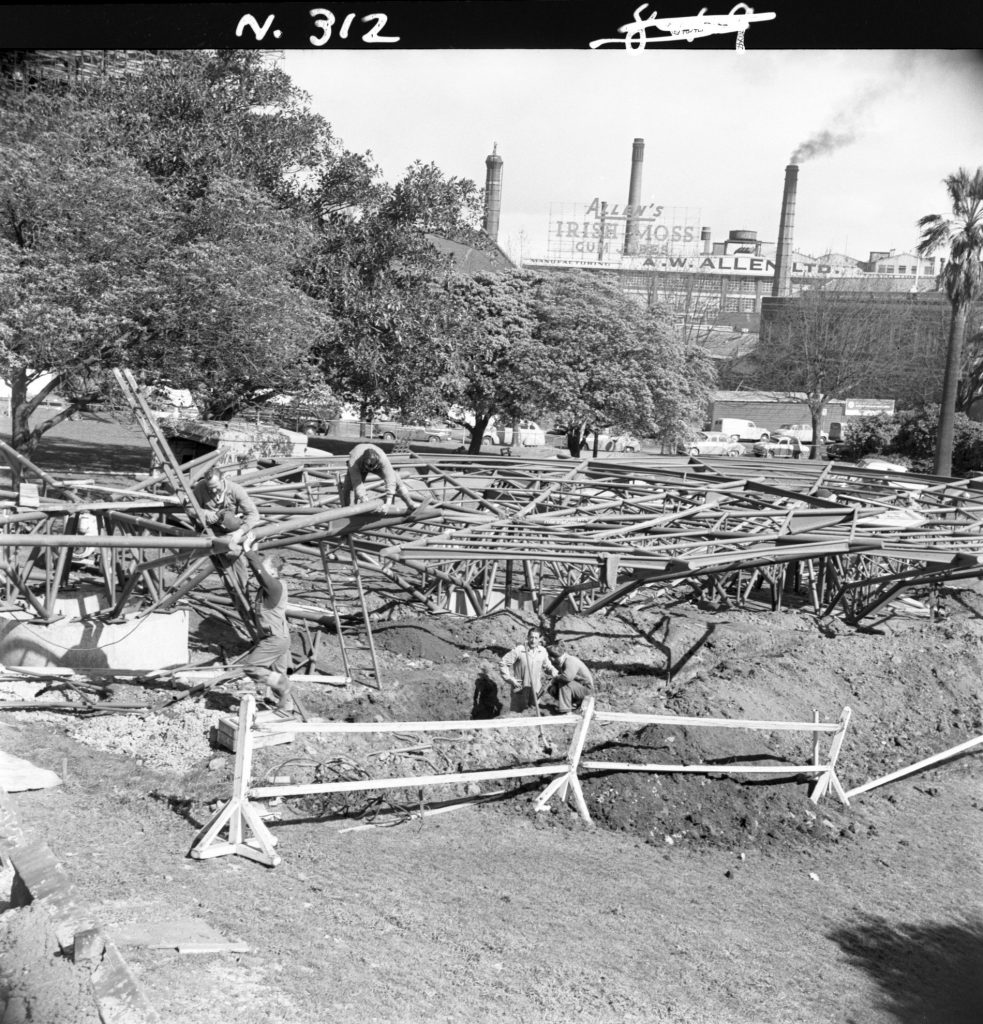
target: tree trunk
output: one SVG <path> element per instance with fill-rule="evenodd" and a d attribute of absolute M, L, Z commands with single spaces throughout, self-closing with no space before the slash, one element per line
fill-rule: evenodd
<path fill-rule="evenodd" d="M 11 427 L 11 446 L 22 454 L 28 455 L 32 450 L 30 424 L 29 420 L 30 412 L 28 408 L 28 372 L 26 368 L 14 368 L 11 373 L 9 382 L 11 390 L 10 403 Z"/>
<path fill-rule="evenodd" d="M 818 406 L 811 406 L 810 409 L 812 432 L 812 441 L 810 459 L 815 460 L 819 460 L 819 455 L 821 443 L 821 429 L 822 405 Z"/>
<path fill-rule="evenodd" d="M 962 348 L 968 309 L 966 303 L 953 300 L 938 428 L 933 473 L 938 476 L 952 476 L 952 456 L 955 412 L 962 358 Z"/>
<path fill-rule="evenodd" d="M 475 422 L 472 428 L 468 450 L 468 454 L 476 455 L 480 454 L 483 439 L 488 427 L 489 422 L 491 418 L 491 414 L 489 413 L 482 416 L 475 414 Z"/>

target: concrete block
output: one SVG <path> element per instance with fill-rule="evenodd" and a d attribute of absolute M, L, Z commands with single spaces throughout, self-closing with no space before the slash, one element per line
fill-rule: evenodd
<path fill-rule="evenodd" d="M 0 612 L 0 664 L 16 667 L 61 667 L 95 669 L 148 670 L 183 666 L 189 663 L 187 608 L 172 612 L 157 613 L 116 623 L 64 619 L 47 625 L 31 622 L 32 615 L 25 612 Z"/>

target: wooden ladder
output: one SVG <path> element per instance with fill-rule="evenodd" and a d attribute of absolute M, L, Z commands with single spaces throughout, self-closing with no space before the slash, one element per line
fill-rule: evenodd
<path fill-rule="evenodd" d="M 319 544 L 326 583 L 343 665 L 344 674 L 349 680 L 382 689 L 382 681 L 358 556 L 353 540 L 350 535 L 330 545 L 324 540 Z M 337 567 L 343 560 L 338 556 L 343 546 L 347 549 L 347 561 L 351 568 L 351 576 L 354 583 L 360 620 L 359 625 L 365 636 L 365 643 L 361 642 L 356 626 L 352 626 L 350 611 L 352 600 L 343 598 L 339 593 L 333 577 L 331 562 Z"/>

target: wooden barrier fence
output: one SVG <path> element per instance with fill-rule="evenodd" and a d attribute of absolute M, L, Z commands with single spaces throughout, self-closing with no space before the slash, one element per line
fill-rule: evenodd
<path fill-rule="evenodd" d="M 274 867 L 282 861 L 276 850 L 277 841 L 250 800 L 320 794 L 397 789 L 554 775 L 534 805 L 542 811 L 555 795 L 565 801 L 571 797 L 584 821 L 591 821 L 578 776 L 580 768 L 608 771 L 697 772 L 708 774 L 804 774 L 817 776 L 810 798 L 815 803 L 832 788 L 844 803 L 849 803 L 834 770 L 850 716 L 850 709 L 845 707 L 838 723 L 802 722 L 745 721 L 596 711 L 594 697 L 585 698 L 581 712 L 544 718 L 530 717 L 424 722 L 299 722 L 291 720 L 257 723 L 255 697 L 245 695 L 240 706 L 232 796 L 199 831 L 192 844 L 190 856 L 198 860 L 235 854 Z M 358 779 L 324 783 L 251 785 L 252 756 L 256 737 L 280 734 L 336 734 L 497 730 L 575 726 L 564 760 L 509 768 L 391 778 Z M 640 764 L 582 760 L 589 729 L 594 722 L 803 731 L 813 734 L 813 761 L 804 765 Z M 826 762 L 820 763 L 819 742 L 821 733 L 833 734 Z M 228 839 L 219 838 L 225 829 Z"/>

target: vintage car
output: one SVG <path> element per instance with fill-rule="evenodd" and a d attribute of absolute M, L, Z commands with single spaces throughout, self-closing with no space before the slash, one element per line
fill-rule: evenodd
<path fill-rule="evenodd" d="M 782 436 L 766 441 L 760 441 L 753 446 L 752 453 L 755 457 L 778 458 L 790 458 L 799 459 L 808 456 L 806 446 L 796 437 L 786 437 Z"/>
<path fill-rule="evenodd" d="M 813 440 L 813 430 L 811 424 L 803 424 L 783 424 L 778 428 L 777 435 L 785 437 L 796 437 L 804 444 L 811 444 Z M 820 431 L 820 442 L 825 443 L 829 440 L 829 436 L 826 432 Z"/>
<path fill-rule="evenodd" d="M 711 432 L 698 432 L 691 438 L 680 443 L 677 448 L 678 454 L 687 454 L 691 456 L 714 456 L 739 457 L 745 453 L 742 445 L 734 440 L 730 435 L 724 432 L 713 431 Z"/>
<path fill-rule="evenodd" d="M 387 441 L 403 440 L 414 442 L 440 443 L 450 441 L 452 433 L 450 428 L 441 424 L 403 424 L 391 421 L 383 421 L 372 424 L 372 436 Z"/>

